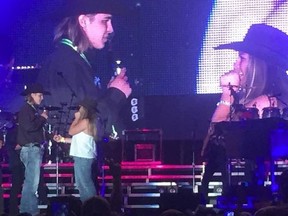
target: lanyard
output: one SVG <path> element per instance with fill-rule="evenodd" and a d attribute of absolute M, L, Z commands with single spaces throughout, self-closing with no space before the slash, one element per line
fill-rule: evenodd
<path fill-rule="evenodd" d="M 80 53 L 77 48 L 78 47 L 74 45 L 72 41 L 66 38 L 64 38 L 59 42 L 66 45 L 70 47 L 77 52 L 78 52 L 81 57 L 85 60 L 87 64 L 91 67 L 91 65 L 86 57 L 84 53 Z"/>
<path fill-rule="evenodd" d="M 27 102 L 34 110 L 38 113 L 38 109 L 34 106 L 34 104 Z"/>

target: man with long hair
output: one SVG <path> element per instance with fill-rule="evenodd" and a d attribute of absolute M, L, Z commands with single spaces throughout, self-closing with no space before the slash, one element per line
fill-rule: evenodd
<path fill-rule="evenodd" d="M 108 135 L 112 133 L 118 117 L 118 113 L 121 107 L 131 93 L 131 89 L 129 83 L 127 82 L 126 69 L 122 68 L 119 74 L 111 79 L 107 86 L 107 89 L 99 87 L 97 81 L 99 77 L 95 72 L 90 61 L 87 56 L 88 49 L 95 49 L 100 50 L 104 48 L 114 30 L 112 24 L 112 15 L 119 13 L 123 7 L 116 0 L 66 0 L 55 16 L 60 20 L 55 29 L 54 40 L 56 44 L 56 49 L 48 58 L 39 74 L 39 82 L 43 84 L 46 89 L 52 93 L 53 97 L 47 98 L 46 103 L 53 106 L 60 106 L 60 104 L 68 105 L 68 108 L 73 105 L 77 101 L 83 100 L 86 96 L 96 98 L 98 103 L 99 117 L 101 117 L 103 124 Z M 97 136 L 101 137 L 100 132 Z"/>

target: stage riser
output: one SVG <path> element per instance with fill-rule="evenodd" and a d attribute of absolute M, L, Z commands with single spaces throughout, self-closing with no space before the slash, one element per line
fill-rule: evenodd
<path fill-rule="evenodd" d="M 132 163 L 122 163 L 122 176 L 121 174 L 123 199 L 124 207 L 133 209 L 136 208 L 142 209 L 149 208 L 160 208 L 160 195 L 167 194 L 179 193 L 180 190 L 186 189 L 198 194 L 204 169 L 203 164 L 193 165 L 162 165 L 158 162 L 150 163 Z M 73 170 L 73 163 L 59 163 L 58 178 L 58 192 L 57 194 L 56 175 L 56 164 L 43 164 L 45 181 L 49 191 L 48 197 L 53 197 L 59 195 L 72 195 L 79 197 L 78 191 L 75 186 Z M 231 181 L 232 185 L 246 185 L 247 182 L 251 181 L 251 170 L 245 163 L 245 161 L 231 161 L 230 170 Z M 209 196 L 212 197 L 212 202 L 216 203 L 216 196 L 221 195 L 222 190 L 221 173 L 216 172 L 211 183 L 209 185 Z M 2 164 L 4 197 L 6 201 L 8 199 L 11 187 L 11 176 L 7 164 Z M 108 166 L 103 166 L 105 185 L 105 197 L 109 198 L 111 196 L 112 186 L 112 177 Z M 276 178 L 280 175 L 283 170 L 288 168 L 288 161 L 278 161 L 275 165 L 275 173 Z M 98 178 L 100 184 L 102 181 L 102 177 Z M 265 181 L 267 185 L 271 182 Z"/>

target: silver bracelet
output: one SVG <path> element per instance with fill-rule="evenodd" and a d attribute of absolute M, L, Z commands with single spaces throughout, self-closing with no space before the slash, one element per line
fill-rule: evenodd
<path fill-rule="evenodd" d="M 217 106 L 221 105 L 220 104 L 228 106 L 231 106 L 231 103 L 229 101 L 221 100 L 217 103 Z"/>

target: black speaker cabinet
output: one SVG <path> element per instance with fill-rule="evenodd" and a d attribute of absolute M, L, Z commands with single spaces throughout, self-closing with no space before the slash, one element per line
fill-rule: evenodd
<path fill-rule="evenodd" d="M 160 196 L 160 211 L 162 212 L 168 209 L 176 209 L 183 212 L 188 209 L 194 211 L 196 208 L 201 202 L 201 195 L 197 193 L 193 193 L 193 191 L 191 190 L 179 190 L 179 192 L 177 193 L 162 193 Z"/>

